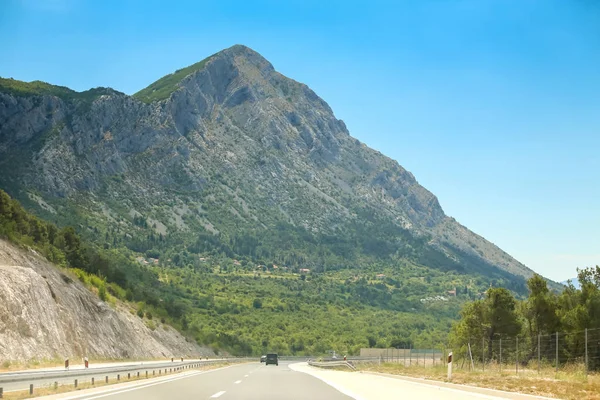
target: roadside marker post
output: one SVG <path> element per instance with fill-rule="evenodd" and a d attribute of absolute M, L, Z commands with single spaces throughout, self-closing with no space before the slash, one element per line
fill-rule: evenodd
<path fill-rule="evenodd" d="M 448 381 L 451 381 L 452 377 L 452 359 L 453 355 L 452 351 L 450 351 L 448 357 L 448 370 L 447 377 Z"/>

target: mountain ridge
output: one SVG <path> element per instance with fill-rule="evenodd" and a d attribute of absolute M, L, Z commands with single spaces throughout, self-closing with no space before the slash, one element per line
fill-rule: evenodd
<path fill-rule="evenodd" d="M 345 247 L 362 240 L 361 230 L 373 230 L 376 223 L 390 222 L 390 232 L 382 239 L 391 257 L 422 251 L 432 253 L 428 256 L 415 255 L 417 262 L 439 257 L 439 268 L 464 268 L 468 271 L 491 271 L 495 274 L 528 278 L 533 272 L 497 247 L 445 215 L 436 197 L 395 161 L 352 138 L 344 123 L 335 117 L 330 107 L 309 88 L 278 73 L 266 59 L 245 46 L 236 45 L 167 76 L 173 76 L 192 67 L 191 72 L 167 87 L 168 96 L 146 103 L 138 98 L 150 99 L 151 88 L 165 76 L 132 96 L 119 93 L 104 93 L 94 98 L 82 112 L 79 98 L 65 100 L 48 95 L 26 98 L 0 90 L 0 102 L 6 105 L 0 113 L 0 154 L 8 155 L 0 170 L 7 173 L 11 164 L 18 167 L 0 179 L 0 185 L 35 209 L 60 219 L 31 198 L 40 198 L 48 205 L 79 199 L 87 206 L 62 206 L 67 213 L 75 208 L 99 221 L 102 229 L 107 229 L 108 215 L 117 215 L 131 225 L 132 213 L 157 222 L 173 234 L 192 229 L 231 237 L 237 228 L 253 231 L 271 228 L 281 223 L 320 235 L 350 234 Z M 179 211 L 165 212 L 163 205 L 172 202 Z M 127 200 L 127 210 L 117 210 L 119 200 Z M 93 210 L 94 198 L 100 200 L 102 211 Z M 18 157 L 10 157 L 10 150 L 19 147 Z M 32 160 L 32 168 L 16 158 Z M 230 203 L 226 210 L 214 200 Z"/>

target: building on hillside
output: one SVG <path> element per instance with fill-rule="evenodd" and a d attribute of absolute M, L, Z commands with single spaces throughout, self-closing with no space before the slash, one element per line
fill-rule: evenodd
<path fill-rule="evenodd" d="M 378 280 L 382 280 L 385 279 L 386 275 L 384 274 L 377 274 L 376 277 Z"/>
<path fill-rule="evenodd" d="M 302 273 L 309 273 L 310 271 L 311 270 L 306 268 L 303 268 L 299 269 L 299 272 Z"/>
<path fill-rule="evenodd" d="M 452 296 L 456 296 L 457 293 L 456 288 L 456 286 L 453 290 L 449 290 L 447 293 Z"/>

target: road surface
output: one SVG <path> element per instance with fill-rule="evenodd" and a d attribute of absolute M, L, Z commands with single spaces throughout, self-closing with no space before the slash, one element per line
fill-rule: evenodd
<path fill-rule="evenodd" d="M 306 399 L 321 400 L 352 400 L 326 383 L 307 374 L 289 369 L 290 362 L 280 361 L 279 366 L 250 363 L 232 366 L 216 370 L 189 373 L 184 376 L 173 375 L 170 379 L 159 382 L 147 381 L 139 386 L 134 386 L 113 391 L 108 393 L 100 392 L 81 396 L 72 393 L 53 398 L 91 400 L 101 397 L 107 400 L 148 400 L 211 399 L 228 400 L 234 399 L 253 400 L 302 400 Z"/>
<path fill-rule="evenodd" d="M 160 399 L 177 400 L 183 399 L 230 400 L 373 400 L 401 399 L 422 400 L 428 399 L 463 400 L 485 399 L 489 400 L 506 399 L 535 399 L 535 397 L 495 391 L 484 393 L 476 393 L 461 389 L 461 387 L 449 388 L 361 373 L 322 370 L 310 367 L 303 363 L 280 361 L 279 366 L 250 363 L 226 367 L 210 371 L 185 372 L 181 374 L 163 378 L 159 381 L 151 380 L 113 387 L 97 388 L 92 392 L 69 393 L 51 397 L 52 399 L 75 400 L 93 400 L 101 398 L 108 400 L 156 400 Z"/>

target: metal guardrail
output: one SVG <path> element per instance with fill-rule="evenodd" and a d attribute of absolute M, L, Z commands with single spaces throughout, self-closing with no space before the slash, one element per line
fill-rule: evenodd
<path fill-rule="evenodd" d="M 322 368 L 327 368 L 346 367 L 352 370 L 356 370 L 356 369 L 352 363 L 348 361 L 320 361 L 322 362 L 309 360 L 308 363 L 311 366 Z"/>
<path fill-rule="evenodd" d="M 139 363 L 116 366 L 67 370 L 25 371 L 0 374 L 0 398 L 2 398 L 5 392 L 6 386 L 13 386 L 12 391 L 27 390 L 26 388 L 22 389 L 14 389 L 14 385 L 28 384 L 29 388 L 29 393 L 33 394 L 34 386 L 34 382 L 53 380 L 62 381 L 73 378 L 75 388 L 77 389 L 78 377 L 96 377 L 105 376 L 106 383 L 108 383 L 108 377 L 117 374 L 117 381 L 120 381 L 120 374 L 127 375 L 127 379 L 131 379 L 131 372 L 137 371 L 137 378 L 140 378 L 140 371 L 146 370 L 146 378 L 150 377 L 156 377 L 155 372 L 158 371 L 160 376 L 162 371 L 165 375 L 167 374 L 181 372 L 206 365 L 210 365 L 222 363 L 231 363 L 252 361 L 255 358 L 221 358 L 223 359 L 166 362 L 145 364 Z M 94 382 L 93 378 L 91 378 L 92 385 Z M 58 382 L 54 382 L 55 388 Z M 148 374 L 152 370 L 152 375 Z"/>
<path fill-rule="evenodd" d="M 133 364 L 117 366 L 67 370 L 25 371 L 10 373 L 0 373 L 0 384 L 5 383 L 14 382 L 31 381 L 43 379 L 64 378 L 107 373 L 114 373 L 134 371 L 142 369 L 180 368 L 185 369 L 205 365 L 210 365 L 216 363 L 242 361 L 246 359 L 230 358 L 178 362 L 171 362 L 148 364 Z"/>

